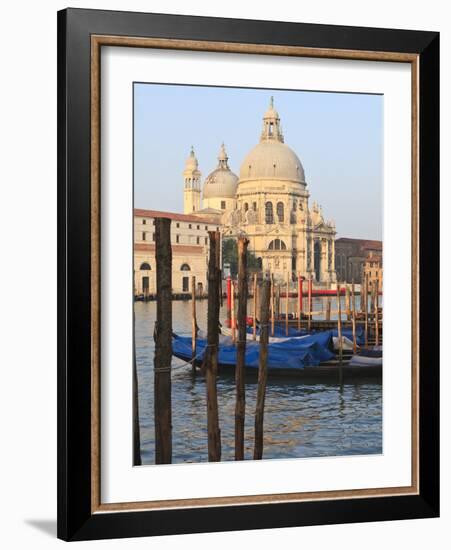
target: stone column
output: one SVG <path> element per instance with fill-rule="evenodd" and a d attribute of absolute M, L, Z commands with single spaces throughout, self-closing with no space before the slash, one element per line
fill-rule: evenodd
<path fill-rule="evenodd" d="M 321 272 L 320 278 L 321 282 L 328 282 L 330 276 L 328 264 L 328 252 L 327 248 L 328 244 L 327 239 L 321 237 L 321 257 L 320 274 Z"/>
<path fill-rule="evenodd" d="M 336 282 L 337 279 L 336 275 L 335 258 L 335 239 L 334 236 L 331 240 L 332 258 L 332 262 L 333 278 L 333 282 Z"/>
<path fill-rule="evenodd" d="M 311 242 L 311 259 L 310 270 L 311 274 L 315 276 L 315 239 L 312 235 Z"/>
<path fill-rule="evenodd" d="M 326 239 L 325 243 L 326 251 L 326 260 L 327 270 L 329 274 L 332 268 L 331 259 L 331 243 L 330 239 Z"/>
<path fill-rule="evenodd" d="M 330 243 L 330 239 L 326 238 L 325 238 L 323 242 L 324 247 L 324 261 L 325 263 L 323 271 L 325 276 L 324 277 L 324 281 L 326 282 L 330 282 L 331 278 L 331 266 L 329 262 L 330 262 L 331 256 Z"/>

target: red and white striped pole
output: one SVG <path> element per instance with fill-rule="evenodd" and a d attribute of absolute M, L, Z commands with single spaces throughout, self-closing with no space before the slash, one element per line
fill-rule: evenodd
<path fill-rule="evenodd" d="M 309 333 L 311 331 L 312 319 L 312 296 L 313 284 L 313 280 L 312 276 L 311 276 L 308 281 L 308 329 Z"/>
<path fill-rule="evenodd" d="M 230 276 L 228 276 L 227 279 L 226 284 L 227 304 L 227 318 L 230 323 L 231 317 L 231 308 L 232 304 L 231 291 L 232 282 Z"/>
<path fill-rule="evenodd" d="M 300 316 L 302 316 L 303 312 L 303 279 L 301 275 L 299 275 L 298 286 L 299 284 L 299 289 L 298 294 L 299 292 L 299 304 Z"/>

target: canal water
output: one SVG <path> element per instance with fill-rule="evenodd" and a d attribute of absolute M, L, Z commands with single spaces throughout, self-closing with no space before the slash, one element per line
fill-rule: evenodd
<path fill-rule="evenodd" d="M 264 458 L 291 458 L 375 454 L 382 454 L 382 384 L 369 382 L 346 383 L 341 387 L 333 383 L 307 384 L 295 379 L 268 378 L 264 423 Z M 173 357 L 172 391 L 173 449 L 173 463 L 203 462 L 207 460 L 206 391 L 205 381 L 202 375 L 192 376 L 190 365 L 186 365 L 179 359 Z M 135 331 L 142 463 L 149 464 L 155 463 L 153 398 L 153 363 L 154 349 L 153 334 L 156 311 L 156 302 L 135 302 Z M 235 389 L 233 376 L 220 374 L 217 381 L 218 391 L 220 426 L 222 439 L 222 460 L 234 460 L 234 423 Z M 246 379 L 245 459 L 252 459 L 254 435 L 254 416 L 257 390 L 256 377 Z M 173 301 L 173 330 L 180 334 L 191 334 L 191 304 L 187 301 Z M 207 300 L 197 301 L 198 326 L 206 331 Z M 314 299 L 314 310 L 323 307 L 322 299 Z M 247 311 L 253 311 L 250 303 Z"/>

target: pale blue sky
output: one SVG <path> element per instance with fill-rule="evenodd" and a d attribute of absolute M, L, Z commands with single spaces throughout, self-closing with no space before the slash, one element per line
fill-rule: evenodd
<path fill-rule="evenodd" d="M 311 204 L 314 200 L 322 205 L 325 218 L 336 220 L 337 236 L 374 239 L 382 239 L 383 125 L 383 96 L 377 95 L 291 91 L 136 83 L 134 89 L 134 179 L 135 207 L 179 212 L 183 212 L 183 168 L 192 144 L 195 149 L 203 179 L 217 166 L 217 156 L 221 143 L 225 143 L 231 169 L 238 175 L 241 162 L 247 153 L 259 140 L 262 124 L 262 117 L 273 94 L 275 106 L 279 113 L 286 143 L 295 151 L 304 166 Z"/>

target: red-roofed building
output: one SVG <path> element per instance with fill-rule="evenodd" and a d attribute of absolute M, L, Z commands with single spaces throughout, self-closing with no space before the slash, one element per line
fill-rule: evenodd
<path fill-rule="evenodd" d="M 374 240 L 346 238 L 341 237 L 335 240 L 335 267 L 338 282 L 353 282 L 360 284 L 363 280 L 362 276 L 364 271 L 366 259 L 370 253 L 382 257 L 383 249 L 383 245 L 382 241 Z"/>
<path fill-rule="evenodd" d="M 378 291 L 382 293 L 383 287 L 383 268 L 382 255 L 374 252 L 371 250 L 365 260 L 363 271 L 364 275 L 367 277 L 369 290 L 372 291 L 373 287 L 377 284 Z"/>
<path fill-rule="evenodd" d="M 192 276 L 196 277 L 196 292 L 203 295 L 207 289 L 208 235 L 208 231 L 217 231 L 219 227 L 213 218 L 151 210 L 134 209 L 134 277 L 135 295 L 148 294 L 154 294 L 156 290 L 155 239 L 155 231 L 154 222 L 155 218 L 164 217 L 171 219 L 172 267 L 172 289 L 174 294 L 192 293 Z"/>

